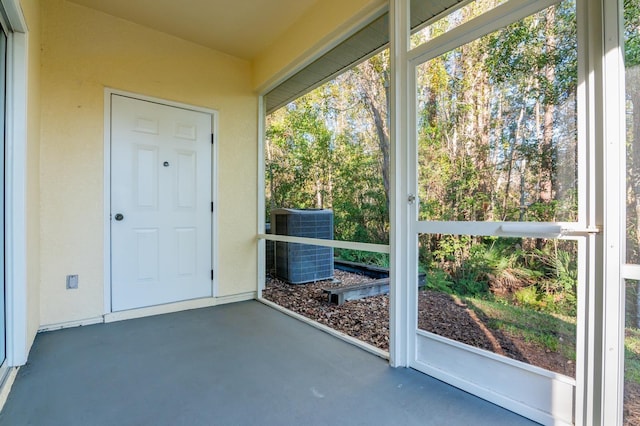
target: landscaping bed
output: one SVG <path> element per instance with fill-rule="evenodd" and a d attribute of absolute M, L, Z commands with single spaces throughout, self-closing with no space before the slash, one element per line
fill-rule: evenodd
<path fill-rule="evenodd" d="M 389 295 L 373 296 L 358 300 L 347 301 L 341 305 L 330 304 L 322 289 L 366 282 L 372 279 L 366 276 L 335 270 L 335 279 L 341 282 L 323 281 L 301 285 L 291 285 L 274 278 L 267 279 L 266 287 L 262 294 L 264 298 L 292 311 L 384 350 L 389 349 Z M 575 376 L 575 364 L 572 360 L 514 334 L 507 331 L 493 328 L 491 321 L 479 314 L 458 297 L 439 292 L 420 289 L 418 305 L 419 316 L 418 321 L 420 328 L 457 341 L 488 350 L 553 371 L 573 377 Z"/>
<path fill-rule="evenodd" d="M 571 377 L 575 377 L 575 363 L 571 356 L 566 355 L 566 345 L 554 351 L 538 343 L 533 339 L 514 330 L 497 327 L 495 318 L 490 318 L 482 312 L 491 312 L 491 306 L 480 305 L 480 301 L 466 300 L 456 296 L 429 290 L 420 290 L 418 304 L 418 328 L 464 343 L 490 351 Z M 389 295 L 373 296 L 358 300 L 347 301 L 341 305 L 330 304 L 323 289 L 367 282 L 372 278 L 335 269 L 335 279 L 341 282 L 324 281 L 300 285 L 291 285 L 274 278 L 268 278 L 263 297 L 285 308 L 386 351 L 389 347 Z M 640 424 L 640 386 L 630 382 L 625 388 L 625 425 Z"/>

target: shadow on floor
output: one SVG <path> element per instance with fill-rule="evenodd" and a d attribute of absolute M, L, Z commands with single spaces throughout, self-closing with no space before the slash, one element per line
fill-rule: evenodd
<path fill-rule="evenodd" d="M 27 364 L 21 368 L 0 418 L 0 425 L 286 425 L 527 425 L 535 423 L 413 370 L 390 368 L 386 361 L 276 311 L 258 302 L 253 301 L 107 324 L 89 326 L 38 334 Z"/>

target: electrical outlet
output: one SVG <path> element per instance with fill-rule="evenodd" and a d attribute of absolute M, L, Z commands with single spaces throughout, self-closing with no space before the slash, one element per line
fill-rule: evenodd
<path fill-rule="evenodd" d="M 69 289 L 77 289 L 78 287 L 78 275 L 67 275 L 66 278 L 66 288 Z"/>

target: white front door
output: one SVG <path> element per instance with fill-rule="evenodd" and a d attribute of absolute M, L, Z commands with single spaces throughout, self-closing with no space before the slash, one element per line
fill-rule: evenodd
<path fill-rule="evenodd" d="M 211 145 L 212 115 L 205 113 L 112 94 L 111 99 L 111 270 L 112 311 L 117 311 L 212 296 L 211 261 L 212 246 Z"/>

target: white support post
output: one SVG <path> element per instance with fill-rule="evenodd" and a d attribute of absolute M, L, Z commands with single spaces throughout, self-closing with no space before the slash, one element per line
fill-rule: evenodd
<path fill-rule="evenodd" d="M 586 186 L 584 192 L 587 226 L 602 228 L 602 233 L 587 237 L 587 265 L 585 269 L 587 287 L 582 305 L 585 321 L 578 325 L 578 364 L 583 366 L 577 373 L 576 406 L 576 424 L 593 425 L 622 425 L 624 333 L 624 290 L 621 279 L 624 220 L 624 160 L 625 132 L 624 79 L 620 5 L 618 0 L 586 0 L 579 3 L 579 41 L 582 46 L 579 54 L 587 59 L 580 63 L 586 65 L 579 77 L 580 90 L 585 100 L 579 107 L 579 117 L 586 123 L 581 126 L 586 144 Z"/>
<path fill-rule="evenodd" d="M 390 275 L 391 279 L 390 294 L 390 364 L 395 367 L 408 366 L 414 357 L 412 332 L 415 327 L 410 327 L 415 321 L 414 310 L 411 306 L 410 288 L 416 288 L 408 284 L 414 280 L 417 269 L 415 255 L 417 246 L 414 242 L 415 234 L 411 222 L 412 218 L 408 196 L 411 191 L 410 184 L 415 178 L 411 176 L 415 167 L 410 167 L 409 142 L 408 97 L 408 67 L 407 54 L 409 46 L 409 14 L 410 0 L 390 0 L 390 15 L 391 103 L 390 123 L 391 131 L 390 163 L 391 167 L 390 222 L 391 226 L 390 245 Z"/>
<path fill-rule="evenodd" d="M 579 58 L 578 91 L 578 110 L 579 140 L 583 149 L 579 154 L 580 174 L 581 182 L 585 182 L 580 193 L 580 215 L 585 216 L 587 226 L 600 226 L 604 225 L 603 182 L 603 93 L 602 0 L 585 0 L 577 4 Z M 603 243 L 609 230 L 605 227 L 600 234 L 588 236 L 586 240 L 584 269 L 580 271 L 584 276 L 580 282 L 586 285 L 578 302 L 577 350 L 576 393 L 575 422 L 586 426 L 601 424 L 602 408 L 603 317 L 604 257 Z"/>
<path fill-rule="evenodd" d="M 265 157 L 264 153 L 265 143 L 265 125 L 266 115 L 264 106 L 266 101 L 264 96 L 260 96 L 258 100 L 258 167 L 257 192 L 258 196 L 257 201 L 257 235 L 265 234 Z M 257 240 L 257 269 L 258 273 L 257 292 L 257 299 L 262 298 L 262 292 L 265 287 L 266 261 L 266 242 L 262 239 Z"/>
<path fill-rule="evenodd" d="M 600 198 L 595 197 L 600 206 L 606 206 L 604 213 L 604 234 L 602 263 L 604 268 L 603 299 L 603 308 L 602 389 L 601 401 L 602 407 L 602 424 L 623 425 L 624 381 L 625 282 L 622 276 L 622 265 L 625 261 L 624 250 L 625 234 L 626 146 L 625 81 L 623 22 L 623 1 L 613 0 L 602 0 L 603 44 L 602 61 L 603 103 L 606 107 L 601 112 L 603 127 L 603 193 Z"/>

